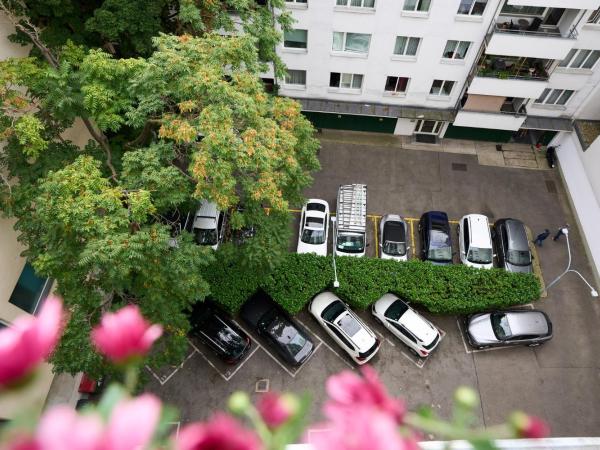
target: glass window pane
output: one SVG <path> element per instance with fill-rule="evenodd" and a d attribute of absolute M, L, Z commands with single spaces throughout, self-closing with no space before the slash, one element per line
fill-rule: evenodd
<path fill-rule="evenodd" d="M 330 75 L 330 87 L 339 87 L 340 85 L 340 73 L 338 73 L 332 72 Z"/>
<path fill-rule="evenodd" d="M 573 57 L 577 51 L 577 49 L 571 49 L 566 57 L 559 63 L 559 67 L 566 67 Z"/>
<path fill-rule="evenodd" d="M 406 50 L 406 54 L 411 56 L 415 56 L 417 52 L 420 40 L 420 38 L 411 37 L 408 41 L 408 45 Z"/>
<path fill-rule="evenodd" d="M 297 30 L 284 31 L 284 46 L 294 48 L 307 48 L 307 30 L 303 30 L 295 29 Z"/>
<path fill-rule="evenodd" d="M 572 95 L 574 91 L 572 90 L 565 90 L 560 97 L 556 103 L 557 104 L 561 105 L 565 105 Z"/>
<path fill-rule="evenodd" d="M 408 38 L 403 36 L 398 36 L 396 39 L 394 50 L 394 54 L 399 55 L 403 55 L 405 52 L 406 45 Z"/>
<path fill-rule="evenodd" d="M 334 51 L 342 51 L 343 49 L 343 43 L 344 33 L 340 32 L 333 32 L 333 47 L 332 47 Z"/>
<path fill-rule="evenodd" d="M 342 6 L 346 6 L 348 0 L 337 0 L 336 3 L 336 5 Z"/>
<path fill-rule="evenodd" d="M 436 121 L 426 120 L 424 120 L 422 126 L 420 130 L 420 132 L 427 133 L 432 133 L 436 124 Z"/>
<path fill-rule="evenodd" d="M 352 84 L 352 88 L 359 89 L 361 89 L 363 76 L 359 74 L 354 74 Z"/>
<path fill-rule="evenodd" d="M 418 11 L 422 11 L 425 12 L 429 11 L 430 4 L 430 0 L 419 0 L 418 6 L 417 7 Z"/>
<path fill-rule="evenodd" d="M 469 14 L 470 12 L 471 7 L 473 3 L 473 0 L 461 0 L 457 13 L 460 14 Z"/>
<path fill-rule="evenodd" d="M 574 60 L 570 66 L 570 67 L 577 68 L 581 67 L 582 64 L 584 60 L 588 57 L 591 52 L 591 50 L 579 50 L 578 54 L 575 56 Z"/>
<path fill-rule="evenodd" d="M 430 91 L 430 94 L 437 95 L 440 93 L 442 84 L 442 80 L 434 80 Z"/>
<path fill-rule="evenodd" d="M 405 92 L 407 87 L 408 82 L 408 78 L 404 77 L 400 77 L 399 79 L 398 77 L 398 81 L 396 89 L 397 92 Z"/>
<path fill-rule="evenodd" d="M 454 81 L 445 81 L 442 88 L 443 95 L 445 95 L 449 96 L 451 93 L 454 83 Z"/>
<path fill-rule="evenodd" d="M 32 266 L 27 261 L 13 291 L 9 299 L 10 303 L 31 314 L 35 313 L 39 305 L 46 297 L 49 293 L 50 288 L 52 284 L 48 278 L 39 277 Z"/>
<path fill-rule="evenodd" d="M 471 42 L 461 41 L 458 46 L 458 48 L 455 57 L 457 59 L 464 59 L 468 51 Z"/>
<path fill-rule="evenodd" d="M 360 53 L 368 53 L 370 39 L 370 35 L 366 34 L 348 33 L 346 35 L 345 51 Z"/>
<path fill-rule="evenodd" d="M 417 1 L 418 0 L 405 0 L 404 3 L 403 9 L 407 11 L 413 11 L 416 9 Z"/>
<path fill-rule="evenodd" d="M 592 53 L 585 62 L 582 67 L 587 69 L 591 69 L 596 63 L 600 57 L 600 51 L 596 50 L 592 52 Z"/>
<path fill-rule="evenodd" d="M 474 6 L 472 10 L 471 15 L 480 16 L 484 13 L 487 2 L 487 0 L 476 0 Z"/>
<path fill-rule="evenodd" d="M 306 71 L 302 70 L 288 70 L 285 79 L 285 84 L 305 85 L 306 83 Z"/>
<path fill-rule="evenodd" d="M 394 91 L 397 83 L 398 78 L 396 77 L 388 76 L 386 80 L 385 89 L 385 91 Z"/>
<path fill-rule="evenodd" d="M 535 103 L 543 103 L 544 101 L 544 100 L 550 91 L 550 89 L 546 88 L 542 93 L 539 98 L 535 100 Z"/>
<path fill-rule="evenodd" d="M 369 7 L 371 8 L 375 6 L 375 0 L 364 0 L 363 6 L 365 7 Z"/>
<path fill-rule="evenodd" d="M 545 103 L 548 104 L 555 104 L 557 100 L 562 93 L 563 91 L 560 89 L 553 89 Z"/>
<path fill-rule="evenodd" d="M 360 7 L 362 4 L 362 0 L 350 0 L 350 6 L 356 7 Z"/>
<path fill-rule="evenodd" d="M 443 58 L 452 58 L 458 44 L 458 41 L 450 40 L 448 40 L 443 53 Z"/>
<path fill-rule="evenodd" d="M 344 73 L 342 73 L 341 76 L 341 82 L 340 86 L 343 88 L 349 88 L 351 87 L 352 79 L 352 74 Z"/>

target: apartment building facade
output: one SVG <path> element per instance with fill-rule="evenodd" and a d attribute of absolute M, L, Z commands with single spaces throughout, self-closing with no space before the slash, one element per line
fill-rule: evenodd
<path fill-rule="evenodd" d="M 288 68 L 288 75 L 278 83 L 280 94 L 299 99 L 307 116 L 319 127 L 375 131 L 412 136 L 418 141 L 432 142 L 441 137 L 480 139 L 498 142 L 516 141 L 547 144 L 557 132 L 570 130 L 570 123 L 600 80 L 600 0 L 287 0 L 287 6 L 296 20 L 294 31 L 286 33 L 278 52 Z"/>

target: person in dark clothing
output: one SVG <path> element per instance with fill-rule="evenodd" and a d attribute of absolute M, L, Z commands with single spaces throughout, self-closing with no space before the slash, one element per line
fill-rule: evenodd
<path fill-rule="evenodd" d="M 565 227 L 560 227 L 557 231 L 554 237 L 553 236 L 553 241 L 555 241 L 559 240 L 559 238 L 565 234 L 563 230 L 564 229 L 568 227 L 568 225 L 563 226 Z"/>
<path fill-rule="evenodd" d="M 537 245 L 541 247 L 544 240 L 547 239 L 550 234 L 550 233 L 549 229 L 545 229 L 544 232 L 539 234 L 534 241 L 533 241 L 535 245 Z"/>

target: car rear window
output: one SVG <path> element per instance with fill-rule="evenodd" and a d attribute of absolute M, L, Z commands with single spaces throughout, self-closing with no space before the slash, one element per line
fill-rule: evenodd
<path fill-rule="evenodd" d="M 384 313 L 385 317 L 390 319 L 396 321 L 408 310 L 408 306 L 403 301 L 397 300 L 392 303 Z"/>
<path fill-rule="evenodd" d="M 346 310 L 345 306 L 340 300 L 336 300 L 324 309 L 321 316 L 325 321 L 332 323 L 340 314 Z"/>
<path fill-rule="evenodd" d="M 316 211 L 325 212 L 325 205 L 318 203 L 308 203 L 306 209 L 308 210 L 312 210 Z"/>

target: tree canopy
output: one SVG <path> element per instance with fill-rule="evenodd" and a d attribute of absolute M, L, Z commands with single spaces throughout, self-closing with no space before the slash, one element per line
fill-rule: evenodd
<path fill-rule="evenodd" d="M 18 28 L 36 47 L 31 57 L 0 62 L 0 132 L 5 144 L 0 160 L 5 179 L 0 188 L 0 205 L 5 214 L 18 218 L 16 228 L 37 273 L 54 278 L 71 312 L 70 322 L 53 360 L 56 371 L 100 373 L 107 369 L 86 338 L 103 311 L 136 302 L 151 321 L 164 323 L 167 333 L 153 364 L 179 361 L 186 349 L 187 313 L 194 302 L 208 296 L 210 288 L 201 274 L 214 259 L 211 248 L 196 245 L 191 234 L 185 231 L 174 237 L 173 213 L 193 213 L 200 199 L 210 200 L 231 213 L 231 228 L 253 226 L 257 234 L 240 246 L 229 242 L 220 248 L 225 260 L 242 261 L 260 273 L 273 268 L 286 252 L 290 236 L 288 206 L 302 201 L 301 191 L 312 182 L 310 173 L 319 167 L 316 152 L 318 145 L 312 125 L 302 116 L 298 102 L 266 93 L 259 76 L 264 67 L 259 40 L 253 32 L 223 36 L 227 14 L 223 4 L 242 11 L 243 19 L 256 23 L 257 6 L 248 0 L 178 2 L 178 25 L 184 34 L 159 34 L 147 42 L 153 50 L 133 57 L 118 56 L 105 48 L 93 48 L 91 18 L 80 28 L 82 39 L 50 40 L 38 26 L 42 10 L 57 21 L 85 12 L 75 10 L 75 1 L 47 0 L 36 3 L 31 19 L 22 19 Z M 63 136 L 79 119 L 91 137 L 85 148 L 79 148 Z M 125 6 L 126 2 L 106 0 L 89 17 L 106 21 L 108 12 Z M 172 2 L 150 1 L 158 8 L 172 7 Z M 17 2 L 21 9 L 29 5 Z M 64 15 L 57 14 L 64 5 Z"/>

